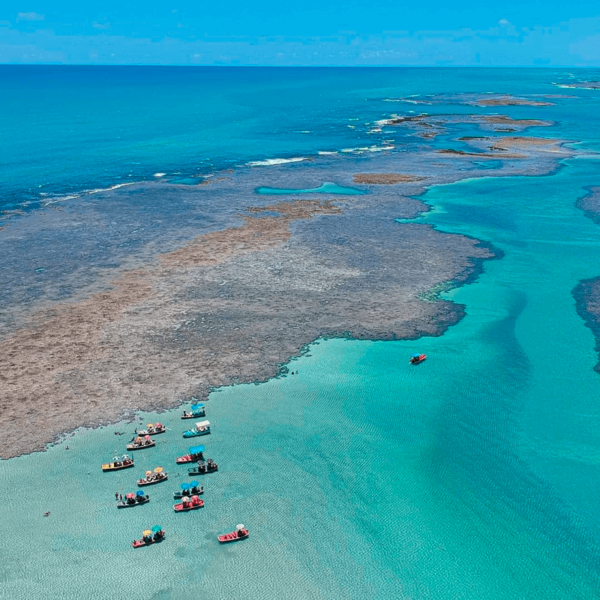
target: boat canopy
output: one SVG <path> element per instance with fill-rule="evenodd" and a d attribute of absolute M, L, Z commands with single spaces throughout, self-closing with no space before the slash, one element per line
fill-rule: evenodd
<path fill-rule="evenodd" d="M 119 462 L 120 460 L 121 459 L 117 456 L 116 456 L 112 458 L 113 462 Z"/>
<path fill-rule="evenodd" d="M 192 487 L 190 483 L 186 482 L 185 482 L 181 484 L 180 487 L 181 490 L 185 491 L 189 489 Z"/>
<path fill-rule="evenodd" d="M 195 480 L 189 483 L 190 489 L 198 486 L 199 484 L 199 482 Z"/>
<path fill-rule="evenodd" d="M 204 404 L 200 403 L 196 404 L 192 404 L 191 409 L 194 411 L 199 410 L 203 408 L 204 408 Z"/>
<path fill-rule="evenodd" d="M 197 429 L 201 429 L 206 427 L 210 427 L 210 422 L 207 420 L 204 421 L 196 423 L 196 427 Z"/>
<path fill-rule="evenodd" d="M 126 496 L 126 498 L 134 498 L 134 494 L 132 493 L 127 493 Z"/>
<path fill-rule="evenodd" d="M 412 354 L 411 357 L 414 358 L 418 358 L 422 355 L 419 353 L 415 353 L 417 354 Z"/>
<path fill-rule="evenodd" d="M 156 525 L 152 527 L 152 531 L 155 532 L 162 531 L 162 527 L 158 525 Z"/>
<path fill-rule="evenodd" d="M 203 445 L 198 445 L 196 446 L 190 447 L 189 450 L 190 454 L 199 454 L 204 452 L 205 450 L 205 446 Z"/>
<path fill-rule="evenodd" d="M 145 493 L 143 490 L 139 490 L 138 492 L 137 490 L 137 496 L 142 497 L 146 494 Z"/>

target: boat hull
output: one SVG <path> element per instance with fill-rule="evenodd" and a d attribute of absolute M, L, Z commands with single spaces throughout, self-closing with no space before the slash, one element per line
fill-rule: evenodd
<path fill-rule="evenodd" d="M 141 450 L 153 447 L 157 444 L 153 442 L 149 444 L 140 445 L 128 444 L 126 447 L 128 451 L 134 451 Z"/>
<path fill-rule="evenodd" d="M 183 504 L 179 504 L 173 505 L 173 508 L 175 512 L 187 512 L 198 509 L 204 507 L 204 501 L 200 500 L 199 504 L 193 505 L 191 505 L 187 507 L 183 507 Z"/>
<path fill-rule="evenodd" d="M 215 472 L 218 471 L 218 466 L 216 465 L 212 468 L 208 468 L 205 470 L 201 470 L 198 468 L 189 469 L 188 471 L 188 475 L 192 476 L 197 475 L 202 475 Z"/>
<path fill-rule="evenodd" d="M 143 547 L 162 542 L 165 538 L 166 536 L 164 535 L 157 540 L 153 539 L 152 539 L 148 541 L 143 540 L 135 540 L 132 544 L 133 548 Z"/>
<path fill-rule="evenodd" d="M 210 434 L 212 432 L 209 430 L 205 431 L 187 431 L 183 433 L 183 437 L 186 438 L 196 437 Z"/>
<path fill-rule="evenodd" d="M 193 419 L 207 416 L 205 411 L 201 411 L 201 412 L 196 414 L 190 415 L 181 415 L 181 419 L 184 420 L 189 419 Z"/>
<path fill-rule="evenodd" d="M 204 489 L 202 486 L 199 490 L 195 491 L 190 489 L 185 492 L 181 491 L 175 492 L 173 494 L 174 499 L 180 499 L 184 497 L 184 496 L 197 495 L 203 495 L 204 493 Z"/>
<path fill-rule="evenodd" d="M 132 468 L 134 465 L 132 461 L 130 464 L 122 465 L 115 467 L 113 463 L 102 464 L 102 471 L 104 472 L 113 471 L 124 470 L 122 469 Z"/>
<path fill-rule="evenodd" d="M 143 501 L 137 501 L 132 503 L 128 503 L 123 501 L 117 504 L 117 508 L 122 509 L 120 508 L 125 508 L 137 506 L 148 503 L 150 499 L 146 497 Z"/>
<path fill-rule="evenodd" d="M 150 485 L 154 485 L 162 482 L 167 480 L 168 476 L 166 474 L 165 476 L 159 479 L 148 481 L 141 479 L 137 481 L 137 486 L 142 487 Z"/>
<path fill-rule="evenodd" d="M 228 543 L 235 542 L 249 538 L 249 531 L 243 529 L 241 537 L 237 532 L 233 532 L 219 536 L 218 537 L 218 541 L 221 543 Z"/>
<path fill-rule="evenodd" d="M 161 434 L 166 432 L 166 428 L 162 428 L 164 429 L 149 431 L 138 431 L 137 434 L 139 436 L 151 435 L 156 435 Z"/>

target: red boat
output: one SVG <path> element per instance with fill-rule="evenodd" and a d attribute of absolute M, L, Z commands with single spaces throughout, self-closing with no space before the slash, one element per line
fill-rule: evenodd
<path fill-rule="evenodd" d="M 243 525 L 237 525 L 236 530 L 230 533 L 218 536 L 219 543 L 226 543 L 238 541 L 249 537 L 249 530 Z"/>
<path fill-rule="evenodd" d="M 419 364 L 423 362 L 427 358 L 426 354 L 422 353 L 423 354 L 413 354 L 410 359 L 410 364 Z"/>
<path fill-rule="evenodd" d="M 187 497 L 182 498 L 182 502 L 173 506 L 175 512 L 184 512 L 198 509 L 204 507 L 204 501 L 197 496 L 192 496 L 191 499 Z"/>
<path fill-rule="evenodd" d="M 189 448 L 189 454 L 182 456 L 176 458 L 176 463 L 180 464 L 185 463 L 196 462 L 200 461 L 204 459 L 203 454 L 205 448 L 202 444 L 198 446 L 194 446 Z"/>
<path fill-rule="evenodd" d="M 161 542 L 165 537 L 165 533 L 160 526 L 156 526 L 151 530 L 147 530 L 143 532 L 143 538 L 139 540 L 134 540 L 131 545 L 135 548 L 151 545 L 152 544 Z"/>

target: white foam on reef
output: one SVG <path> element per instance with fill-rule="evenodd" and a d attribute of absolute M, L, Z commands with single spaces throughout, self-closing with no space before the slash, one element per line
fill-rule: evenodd
<path fill-rule="evenodd" d="M 374 145 L 369 147 L 348 148 L 340 150 L 343 153 L 349 153 L 360 154 L 368 152 L 380 152 L 394 149 L 395 145 L 377 146 Z"/>
<path fill-rule="evenodd" d="M 260 161 L 252 161 L 245 164 L 252 167 L 257 166 L 268 166 L 300 162 L 304 161 L 309 159 L 306 157 L 295 157 L 287 159 L 282 158 L 268 159 Z"/>
<path fill-rule="evenodd" d="M 318 154 L 321 155 L 336 155 L 339 153 L 336 151 L 318 151 Z"/>
<path fill-rule="evenodd" d="M 167 174 L 165 173 L 156 173 L 155 172 L 154 177 L 161 178 L 159 177 L 163 177 Z"/>
<path fill-rule="evenodd" d="M 85 190 L 79 193 L 65 196 L 61 196 L 48 201 L 43 204 L 46 206 L 56 203 L 78 198 L 84 196 L 91 195 L 103 192 L 115 190 L 126 186 L 133 185 L 137 182 L 128 182 L 126 183 L 116 184 L 107 188 L 100 188 Z"/>

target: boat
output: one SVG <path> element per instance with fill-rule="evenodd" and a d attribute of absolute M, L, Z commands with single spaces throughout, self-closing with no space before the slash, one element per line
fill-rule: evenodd
<path fill-rule="evenodd" d="M 202 417 L 206 416 L 206 412 L 203 404 L 199 403 L 195 403 L 197 404 L 192 404 L 191 409 L 191 413 L 184 409 L 181 419 L 189 419 Z"/>
<path fill-rule="evenodd" d="M 227 534 L 222 535 L 218 536 L 218 541 L 221 543 L 226 543 L 238 541 L 249 537 L 249 530 L 242 524 L 237 525 L 236 530 Z"/>
<path fill-rule="evenodd" d="M 183 433 L 183 437 L 186 438 L 198 436 L 206 435 L 211 433 L 210 422 L 207 420 L 198 422 L 194 428 Z"/>
<path fill-rule="evenodd" d="M 421 353 L 423 354 L 415 354 L 411 355 L 410 361 L 410 364 L 419 364 L 425 360 L 427 358 L 426 354 Z"/>
<path fill-rule="evenodd" d="M 125 499 L 118 502 L 117 505 L 118 508 L 123 508 L 142 505 L 150 501 L 150 497 L 141 490 L 136 493 L 128 493 L 125 495 Z"/>
<path fill-rule="evenodd" d="M 147 436 L 160 434 L 166 432 L 166 426 L 161 423 L 157 423 L 155 424 L 149 423 L 146 430 L 142 430 L 137 432 L 137 436 Z"/>
<path fill-rule="evenodd" d="M 109 471 L 114 471 L 134 467 L 134 460 L 125 454 L 121 457 L 114 457 L 113 462 L 109 463 L 102 464 L 102 469 L 104 472 Z"/>
<path fill-rule="evenodd" d="M 131 443 L 126 446 L 127 450 L 131 451 L 136 450 L 144 449 L 153 447 L 157 444 L 148 434 L 144 437 L 138 437 Z"/>
<path fill-rule="evenodd" d="M 132 546 L 135 548 L 146 546 L 163 541 L 165 537 L 165 533 L 160 526 L 154 526 L 152 530 L 148 530 L 144 531 L 142 539 L 133 541 Z"/>
<path fill-rule="evenodd" d="M 196 495 L 202 495 L 204 492 L 204 487 L 199 485 L 199 481 L 194 481 L 190 482 L 185 482 L 181 484 L 179 491 L 173 493 L 174 499 L 180 499 L 185 496 Z"/>
<path fill-rule="evenodd" d="M 200 461 L 204 459 L 203 453 L 206 448 L 202 445 L 197 445 L 189 448 L 189 454 L 182 456 L 176 458 L 176 463 L 180 464 Z"/>
<path fill-rule="evenodd" d="M 140 487 L 154 484 L 159 483 L 168 479 L 168 473 L 164 472 L 162 467 L 157 467 L 152 471 L 146 471 L 144 478 L 138 479 L 137 484 Z"/>
<path fill-rule="evenodd" d="M 205 461 L 199 461 L 196 467 L 188 468 L 188 474 L 192 476 L 195 475 L 201 475 L 217 471 L 219 466 L 211 459 L 209 459 Z"/>
<path fill-rule="evenodd" d="M 204 501 L 200 499 L 197 495 L 191 497 L 185 496 L 182 498 L 182 502 L 173 506 L 174 512 L 184 512 L 198 509 L 204 507 Z"/>

